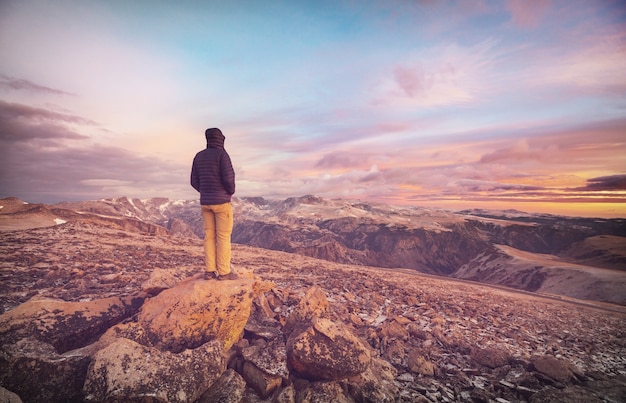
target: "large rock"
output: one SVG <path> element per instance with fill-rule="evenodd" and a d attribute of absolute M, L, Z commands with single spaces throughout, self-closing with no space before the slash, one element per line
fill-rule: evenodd
<path fill-rule="evenodd" d="M 243 359 L 253 364 L 260 369 L 271 375 L 287 379 L 289 376 L 287 365 L 286 346 L 283 338 L 276 338 L 268 342 L 252 345 L 242 349 L 242 354 Z"/>
<path fill-rule="evenodd" d="M 372 358 L 371 364 L 365 372 L 347 379 L 346 383 L 351 396 L 358 402 L 366 402 L 389 403 L 395 402 L 399 392 L 398 386 L 396 384 L 395 379 L 397 375 L 397 370 L 388 362 L 379 358 Z"/>
<path fill-rule="evenodd" d="M 116 341 L 117 339 L 122 338 L 128 339 L 148 347 L 154 347 L 145 330 L 139 323 L 131 321 L 118 324 L 108 329 L 93 346 L 98 350 L 103 348 Z"/>
<path fill-rule="evenodd" d="M 313 382 L 304 389 L 297 392 L 296 401 L 302 403 L 353 403 L 356 401 L 348 395 L 346 393 L 340 384 L 336 382 Z"/>
<path fill-rule="evenodd" d="M 130 340 L 121 338 L 96 353 L 88 371 L 84 386 L 85 400 L 98 402 L 113 401 L 191 402 L 198 400 L 207 389 L 219 378 L 226 368 L 221 341 L 212 341 L 192 350 L 185 350 L 177 354 L 144 346 Z"/>
<path fill-rule="evenodd" d="M 274 397 L 272 401 L 274 403 L 295 403 L 296 399 L 296 393 L 295 389 L 292 384 L 280 390 Z"/>
<path fill-rule="evenodd" d="M 3 344 L 14 343 L 20 339 L 31 337 L 52 345 L 60 353 L 86 346 L 94 341 L 110 327 L 135 313 L 143 301 L 143 296 L 135 297 L 114 297 L 86 302 L 69 302 L 51 299 L 44 299 L 30 300 L 7 312 L 0 316 L 0 340 Z"/>
<path fill-rule="evenodd" d="M 59 355 L 51 345 L 32 338 L 26 338 L 11 344 L 3 344 L 0 348 L 0 384 L 17 394 L 26 402 L 69 402 L 82 400 L 82 388 L 88 366 L 91 360 L 89 356 L 75 352 L 71 352 L 66 355 Z M 0 402 L 9 401 L 0 399 Z"/>
<path fill-rule="evenodd" d="M 283 329 L 284 333 L 287 335 L 297 327 L 300 326 L 308 326 L 308 323 L 314 318 L 330 318 L 330 309 L 328 300 L 324 291 L 319 286 L 315 286 L 310 288 L 287 319 Z"/>
<path fill-rule="evenodd" d="M 404 340 L 408 339 L 409 333 L 407 329 L 401 324 L 398 321 L 394 320 L 393 321 L 387 322 L 381 326 L 380 335 L 381 339 L 392 339 L 394 338 Z"/>
<path fill-rule="evenodd" d="M 272 392 L 283 384 L 289 377 L 289 372 L 287 368 L 286 348 L 284 338 L 278 337 L 267 342 L 259 340 L 254 344 L 241 349 L 241 364 L 240 371 L 247 384 L 253 388 L 261 398 L 267 398 Z"/>
<path fill-rule="evenodd" d="M 289 367 L 300 377 L 313 380 L 338 380 L 357 375 L 365 371 L 370 364 L 371 358 L 369 350 L 362 341 L 352 334 L 346 326 L 340 324 L 336 324 L 326 318 L 313 318 L 307 328 L 301 332 L 292 332 L 287 341 L 287 359 Z"/>
<path fill-rule="evenodd" d="M 415 349 L 411 349 L 408 354 L 407 361 L 407 365 L 409 369 L 412 373 L 418 374 L 423 376 L 432 377 L 435 375 L 436 369 L 434 364 L 424 356 L 420 350 Z"/>
<path fill-rule="evenodd" d="M 475 361 L 481 365 L 485 366 L 492 369 L 498 368 L 508 364 L 511 359 L 509 353 L 500 349 L 492 348 L 473 348 L 471 351 L 471 356 Z"/>
<path fill-rule="evenodd" d="M 3 387 L 0 387 L 0 402 L 5 403 L 23 403 L 23 402 L 18 395 L 8 390 Z"/>
<path fill-rule="evenodd" d="M 549 355 L 538 356 L 532 357 L 532 363 L 534 368 L 539 372 L 558 382 L 566 383 L 572 381 L 577 376 L 582 377 L 582 372 L 576 367 L 568 361 Z"/>
<path fill-rule="evenodd" d="M 141 284 L 142 291 L 149 295 L 156 295 L 166 289 L 172 288 L 173 287 L 184 279 L 185 273 L 180 270 L 169 270 L 157 268 L 152 270 L 148 279 Z"/>
<path fill-rule="evenodd" d="M 175 352 L 196 348 L 210 340 L 216 339 L 221 340 L 226 351 L 242 337 L 243 331 L 250 314 L 253 299 L 261 293 L 270 290 L 274 284 L 245 278 L 235 280 L 224 281 L 191 279 L 184 281 L 175 287 L 164 291 L 145 302 L 138 315 L 138 322 L 146 331 L 148 337 L 154 346 L 160 349 Z"/>
<path fill-rule="evenodd" d="M 281 386 L 282 382 L 282 378 L 279 376 L 269 374 L 262 370 L 252 363 L 248 361 L 243 362 L 242 375 L 248 385 L 252 387 L 262 399 L 268 398 L 274 390 Z"/>
<path fill-rule="evenodd" d="M 203 394 L 197 403 L 238 403 L 242 401 L 246 388 L 246 382 L 239 373 L 232 369 L 227 369 L 213 385 L 212 387 Z"/>

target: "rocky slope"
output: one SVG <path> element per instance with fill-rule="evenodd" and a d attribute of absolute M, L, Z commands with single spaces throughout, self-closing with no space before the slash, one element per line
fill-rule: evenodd
<path fill-rule="evenodd" d="M 531 215 L 513 211 L 493 212 L 474 210 L 456 213 L 433 209 L 401 207 L 341 200 L 328 200 L 312 196 L 280 200 L 266 200 L 262 198 L 234 199 L 236 221 L 233 236 L 234 242 L 325 259 L 329 261 L 389 268 L 408 268 L 428 273 L 511 287 L 534 292 L 546 292 L 578 298 L 626 304 L 626 224 L 624 219 L 588 219 L 535 214 Z M 197 201 L 174 201 L 164 198 L 140 199 L 117 198 L 59 204 L 52 206 L 26 204 L 14 198 L 0 201 L 0 228 L 13 229 L 55 225 L 64 222 L 94 222 L 111 227 L 125 228 L 184 237 L 202 236 L 202 224 Z"/>
<path fill-rule="evenodd" d="M 546 292 L 578 298 L 626 304 L 626 219 L 593 219 L 522 213 L 514 211 L 491 212 L 479 210 L 456 212 L 413 207 L 400 207 L 346 200 L 329 200 L 311 196 L 281 200 L 268 200 L 261 198 L 234 199 L 235 217 L 233 242 L 319 258 L 334 262 L 390 268 L 406 268 L 428 273 L 511 287 L 534 292 Z M 152 232 L 164 229 L 177 236 L 202 236 L 202 224 L 197 202 L 155 198 L 146 200 L 119 198 L 38 207 L 43 225 L 53 225 L 55 217 L 64 220 L 93 220 L 120 227 L 152 226 Z M 22 214 L 23 226 L 28 223 Z M 13 206 L 11 214 L 18 214 Z"/>
<path fill-rule="evenodd" d="M 202 280 L 202 245 L 199 239 L 168 236 L 134 227 L 124 228 L 110 222 L 82 220 L 44 228 L 0 232 L 0 308 L 0 383 L 4 397 L 18 391 L 23 401 L 98 401 L 349 402 L 354 401 L 441 402 L 512 401 L 615 402 L 626 401 L 626 310 L 623 306 L 563 298 L 558 299 L 422 274 L 414 271 L 339 264 L 300 255 L 234 245 L 233 264 L 244 277 L 239 281 Z"/>

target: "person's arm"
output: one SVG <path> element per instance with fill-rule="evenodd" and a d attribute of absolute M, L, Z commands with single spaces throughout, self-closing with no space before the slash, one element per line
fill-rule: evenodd
<path fill-rule="evenodd" d="M 221 178 L 222 184 L 227 193 L 231 195 L 235 193 L 235 173 L 228 153 L 224 153 L 220 161 L 221 165 Z"/>
<path fill-rule="evenodd" d="M 199 182 L 199 178 L 197 172 L 196 162 L 196 158 L 194 158 L 192 166 L 191 174 L 190 179 L 190 183 L 193 188 L 199 192 L 200 190 Z"/>

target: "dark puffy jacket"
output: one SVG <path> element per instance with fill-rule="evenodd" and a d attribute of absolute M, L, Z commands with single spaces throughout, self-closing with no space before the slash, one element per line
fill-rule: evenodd
<path fill-rule="evenodd" d="M 191 176 L 191 184 L 196 190 L 200 192 L 200 201 L 201 205 L 214 205 L 226 203 L 231 201 L 231 197 L 235 192 L 235 175 L 230 158 L 225 149 L 209 143 L 209 147 L 197 153 L 193 161 Z"/>

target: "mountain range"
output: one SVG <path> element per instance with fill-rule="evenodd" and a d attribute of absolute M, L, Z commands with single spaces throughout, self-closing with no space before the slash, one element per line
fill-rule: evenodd
<path fill-rule="evenodd" d="M 408 269 L 430 274 L 514 288 L 519 290 L 626 305 L 626 219 L 587 218 L 525 213 L 514 210 L 497 211 L 475 210 L 453 211 L 407 206 L 399 206 L 339 199 L 326 199 L 308 195 L 284 200 L 270 200 L 262 198 L 234 198 L 235 223 L 232 239 L 234 243 L 303 255 L 339 263 L 378 267 L 382 269 Z M 28 204 L 16 198 L 1 199 L 0 228 L 24 228 L 53 225 L 69 221 L 84 220 L 146 233 L 202 238 L 203 233 L 199 202 L 164 198 L 136 199 L 122 197 L 89 201 L 67 202 L 52 205 Z"/>

